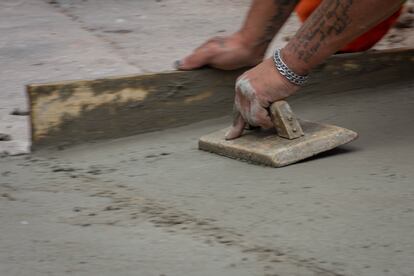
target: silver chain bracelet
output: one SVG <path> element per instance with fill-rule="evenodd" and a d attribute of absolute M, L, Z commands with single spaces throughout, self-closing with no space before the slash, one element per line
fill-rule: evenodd
<path fill-rule="evenodd" d="M 274 54 L 273 57 L 274 62 L 277 69 L 281 75 L 282 75 L 293 84 L 300 86 L 304 85 L 308 78 L 308 75 L 299 75 L 292 71 L 284 62 L 281 57 L 281 50 L 277 49 Z"/>

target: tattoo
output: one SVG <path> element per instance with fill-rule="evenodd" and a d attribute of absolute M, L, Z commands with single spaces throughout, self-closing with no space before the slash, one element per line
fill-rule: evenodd
<path fill-rule="evenodd" d="M 290 15 L 296 5 L 300 0 L 273 0 L 274 5 L 276 9 L 274 15 L 270 19 L 264 31 L 264 35 L 258 40 L 258 45 L 269 44 L 274 37 L 278 30 L 282 27 L 284 23 Z"/>
<path fill-rule="evenodd" d="M 310 17 L 304 25 L 298 32 L 294 39 L 292 39 L 289 45 L 290 50 L 297 54 L 299 59 L 307 63 L 317 52 L 327 37 L 333 36 L 337 36 L 344 32 L 351 22 L 351 19 L 349 15 L 349 11 L 354 1 L 352 0 L 325 0 Z"/>

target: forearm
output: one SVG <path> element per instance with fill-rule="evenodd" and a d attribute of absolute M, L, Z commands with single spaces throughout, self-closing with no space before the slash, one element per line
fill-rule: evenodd
<path fill-rule="evenodd" d="M 254 0 L 243 25 L 240 32 L 245 39 L 248 46 L 264 52 L 273 38 L 283 25 L 293 11 L 299 0 Z"/>
<path fill-rule="evenodd" d="M 282 57 L 291 69 L 295 72 L 302 75 L 307 74 L 310 70 L 343 47 L 345 45 L 361 34 L 367 31 L 372 27 L 396 11 L 404 1 L 397 0 L 324 0 L 321 4 L 309 18 L 296 34 L 282 50 Z"/>

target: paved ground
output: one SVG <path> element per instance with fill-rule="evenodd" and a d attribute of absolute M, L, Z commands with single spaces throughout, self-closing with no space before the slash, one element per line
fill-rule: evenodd
<path fill-rule="evenodd" d="M 333 123 L 359 131 L 361 138 L 355 142 L 328 155 L 278 170 L 260 167 L 200 152 L 196 148 L 197 137 L 227 125 L 228 117 L 172 130 L 79 147 L 57 152 L 44 152 L 31 156 L 0 158 L 0 275 L 302 275 L 414 275 L 414 203 L 413 174 L 414 153 L 412 141 L 414 137 L 413 123 L 414 85 L 412 81 L 392 86 L 372 87 L 341 94 L 308 97 L 295 103 L 294 109 L 304 118 Z M 171 69 L 171 62 L 188 52 L 207 37 L 233 31 L 239 24 L 249 1 L 192 1 L 174 0 L 152 1 L 78 1 L 4 0 L 0 5 L 0 56 L 2 89 L 0 95 L 0 132 L 12 134 L 13 141 L 0 143 L 0 149 L 15 153 L 28 150 L 27 116 L 8 115 L 15 108 L 25 109 L 24 84 Z M 293 17 L 284 35 L 289 35 L 297 25 Z M 402 36 L 401 45 L 411 40 Z M 390 47 L 385 40 L 379 47 Z M 283 43 L 282 35 L 276 43 Z"/>
<path fill-rule="evenodd" d="M 265 168 L 198 151 L 196 147 L 198 136 L 228 125 L 229 117 L 176 129 L 79 147 L 57 152 L 41 152 L 29 157 L 11 157 L 0 159 L 0 233 L 0 275 L 114 275 L 256 275 L 414 275 L 414 193 L 412 164 L 414 160 L 413 142 L 414 134 L 413 126 L 414 81 L 397 85 L 366 88 L 339 94 L 321 95 L 296 101 L 294 106 L 303 118 L 333 123 L 359 131 L 361 137 L 353 143 L 325 156 L 280 169 Z"/>

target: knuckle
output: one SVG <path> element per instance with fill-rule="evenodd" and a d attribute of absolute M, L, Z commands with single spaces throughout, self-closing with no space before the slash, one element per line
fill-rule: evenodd
<path fill-rule="evenodd" d="M 258 126 L 257 122 L 255 118 L 251 116 L 244 116 L 244 117 L 248 124 L 252 125 L 253 126 Z"/>
<path fill-rule="evenodd" d="M 251 122 L 253 126 L 258 126 L 262 127 L 266 124 L 265 123 L 262 118 L 261 118 L 257 116 L 252 116 L 251 118 Z"/>
<path fill-rule="evenodd" d="M 252 99 L 256 93 L 256 92 L 249 79 L 246 75 L 243 75 L 237 79 L 236 84 L 236 90 L 238 90 L 246 97 Z"/>
<path fill-rule="evenodd" d="M 240 86 L 240 84 L 243 78 L 244 80 L 245 76 L 244 74 L 240 76 L 236 79 L 235 86 L 237 90 Z"/>
<path fill-rule="evenodd" d="M 252 102 L 251 105 L 251 107 L 248 118 L 249 123 L 250 123 L 255 126 L 260 125 L 261 120 L 260 119 L 260 112 L 259 107 L 256 102 Z"/>
<path fill-rule="evenodd" d="M 241 109 L 241 105 L 239 97 L 236 96 L 234 102 L 234 108 L 238 109 L 239 110 Z"/>

